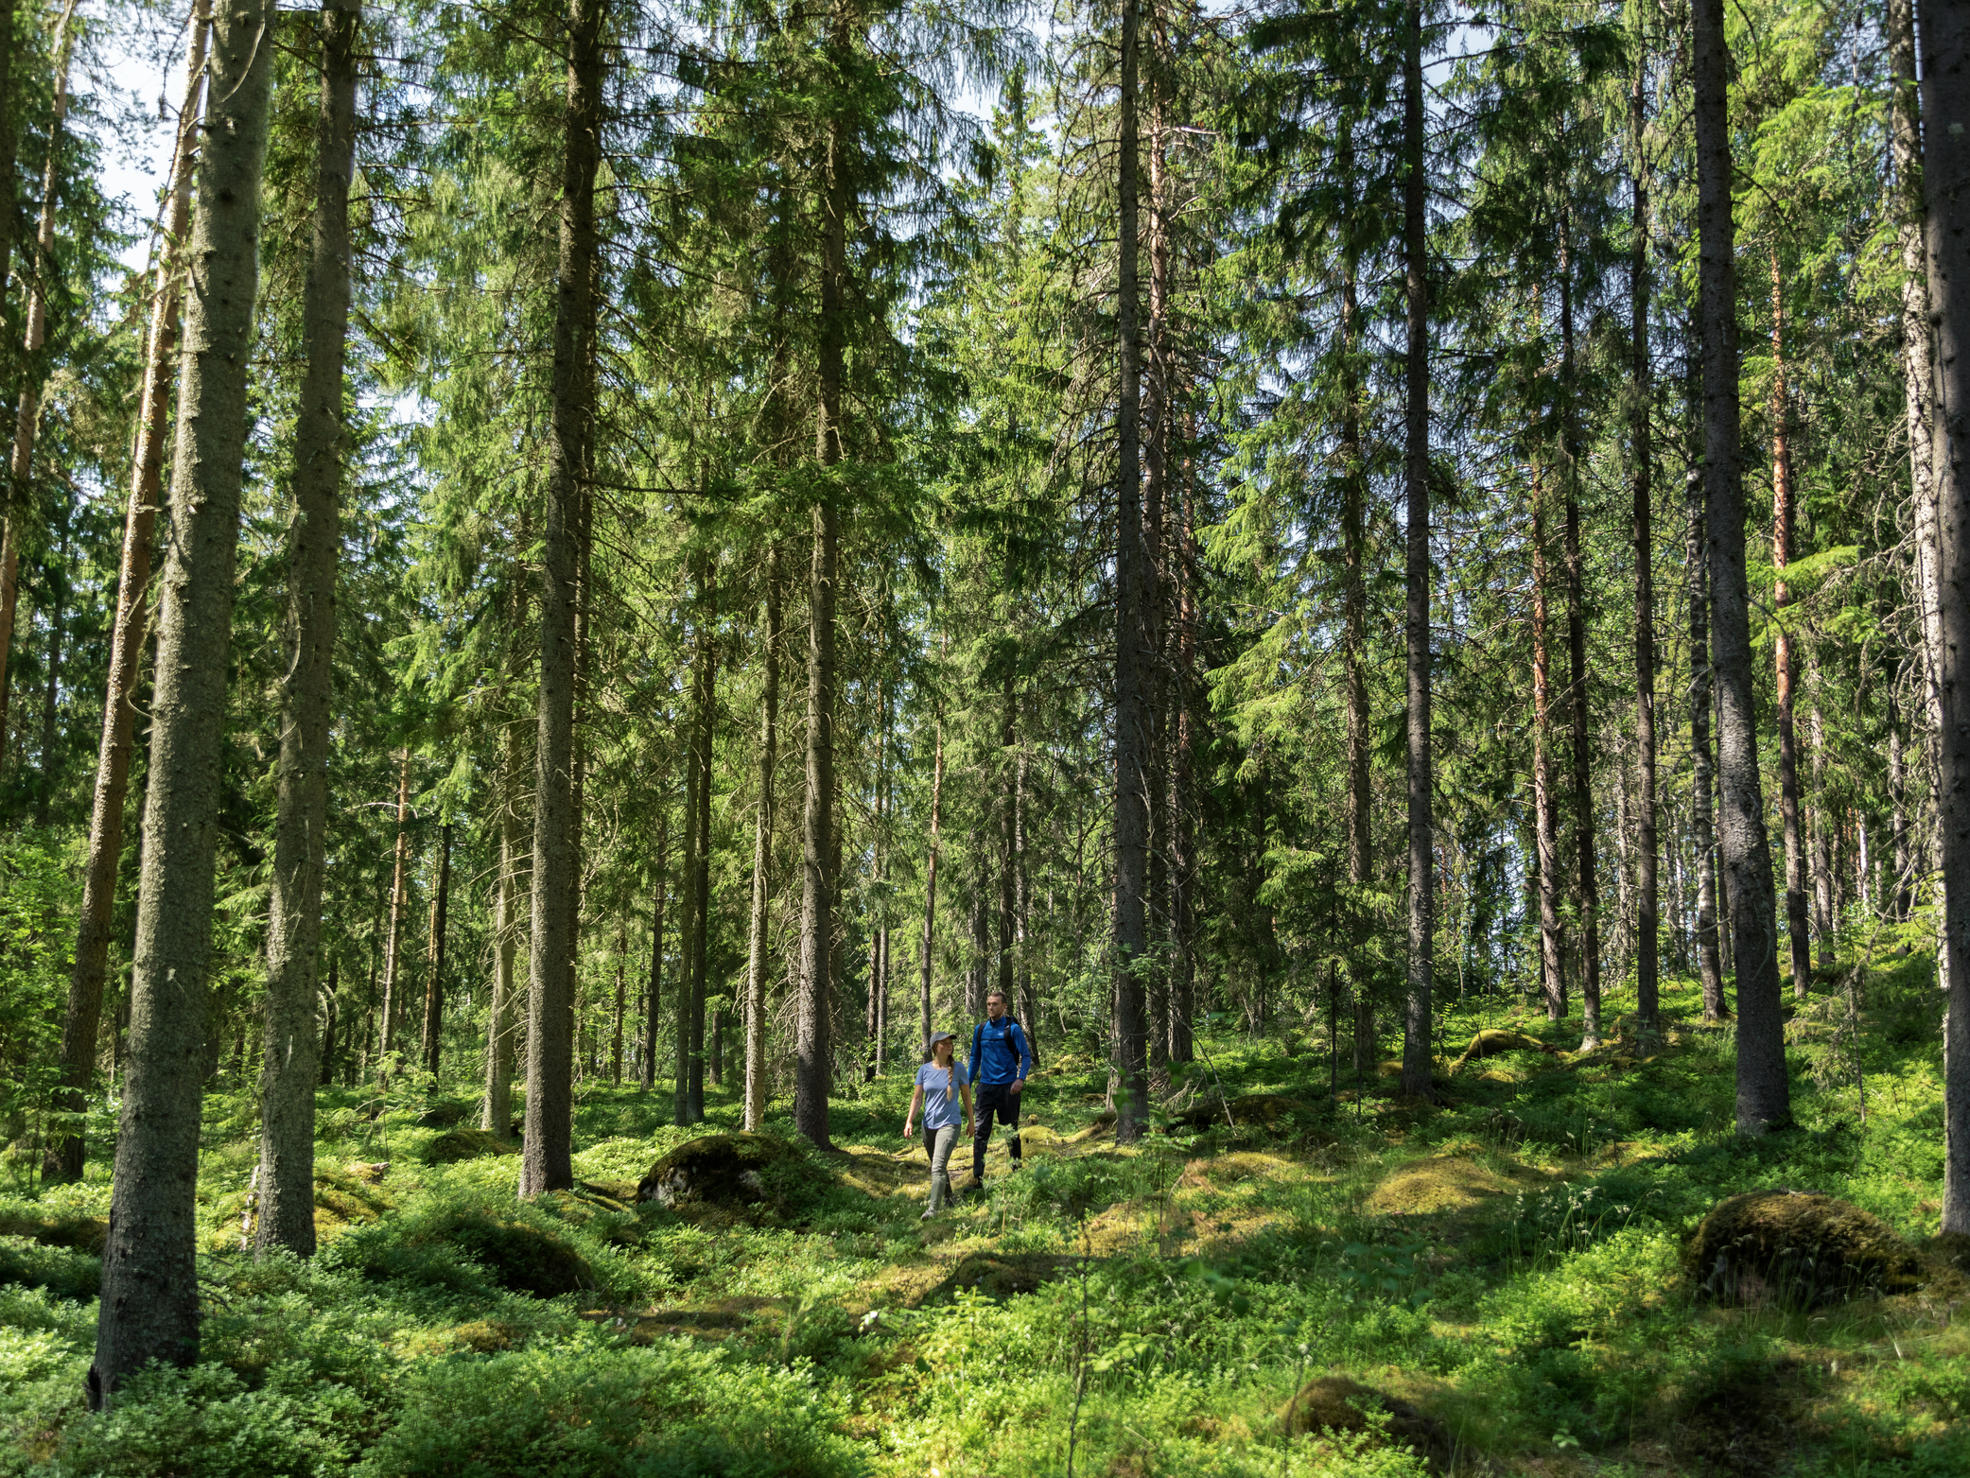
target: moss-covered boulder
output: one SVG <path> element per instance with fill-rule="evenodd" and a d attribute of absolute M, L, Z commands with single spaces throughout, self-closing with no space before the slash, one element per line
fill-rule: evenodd
<path fill-rule="evenodd" d="M 472 1127 L 459 1126 L 441 1133 L 425 1146 L 422 1156 L 425 1163 L 431 1165 L 455 1164 L 477 1159 L 519 1153 L 519 1146 L 488 1131 Z"/>
<path fill-rule="evenodd" d="M 1557 1055 L 1558 1049 L 1526 1033 L 1503 1029 L 1484 1029 L 1475 1034 L 1462 1053 L 1451 1066 L 1450 1071 L 1453 1075 L 1471 1062 L 1484 1060 L 1513 1051 L 1531 1051 L 1547 1055 Z"/>
<path fill-rule="evenodd" d="M 41 1245 L 100 1256 L 106 1243 L 108 1226 L 107 1217 L 76 1214 L 45 1214 L 36 1209 L 0 1209 L 0 1236 L 26 1238 Z"/>
<path fill-rule="evenodd" d="M 417 1121 L 421 1127 L 436 1129 L 450 1129 L 463 1125 L 473 1114 L 477 1106 L 473 1100 L 457 1098 L 433 1099 L 420 1114 Z"/>
<path fill-rule="evenodd" d="M 1070 1273 L 1076 1261 L 1073 1257 L 1039 1253 L 975 1253 L 963 1257 L 947 1276 L 923 1294 L 922 1304 L 948 1303 L 960 1291 L 975 1291 L 996 1300 L 1033 1293 L 1047 1284 Z"/>
<path fill-rule="evenodd" d="M 572 1244 L 534 1221 L 477 1210 L 455 1209 L 437 1217 L 418 1229 L 416 1239 L 450 1244 L 471 1257 L 492 1281 L 509 1290 L 549 1299 L 596 1286 L 589 1264 Z"/>
<path fill-rule="evenodd" d="M 799 1147 L 777 1138 L 754 1133 L 715 1134 L 690 1141 L 656 1161 L 637 1186 L 636 1201 L 673 1210 L 709 1210 L 745 1213 L 790 1214 L 810 1204 L 831 1186 L 834 1178 L 823 1168 L 812 1163 Z"/>
<path fill-rule="evenodd" d="M 1884 1222 L 1850 1203 L 1824 1195 L 1780 1189 L 1740 1194 L 1718 1204 L 1701 1222 L 1686 1251 L 1686 1271 L 1699 1294 L 1732 1305 L 1810 1308 L 1856 1296 L 1907 1291 L 1919 1283 L 1919 1262 L 1912 1247 Z"/>
<path fill-rule="evenodd" d="M 1442 1424 L 1410 1403 L 1383 1393 L 1344 1376 L 1324 1376 L 1309 1382 L 1288 1404 L 1281 1419 L 1289 1436 L 1318 1436 L 1322 1434 L 1380 1435 L 1376 1444 L 1410 1448 L 1423 1458 L 1433 1472 L 1448 1472 L 1452 1448 L 1448 1433 Z"/>
<path fill-rule="evenodd" d="M 373 1168 L 368 1166 L 340 1168 L 317 1163 L 314 1176 L 315 1225 L 318 1237 L 332 1236 L 351 1226 L 373 1221 L 394 1207 L 394 1198 L 382 1190 L 375 1179 L 361 1172 Z"/>

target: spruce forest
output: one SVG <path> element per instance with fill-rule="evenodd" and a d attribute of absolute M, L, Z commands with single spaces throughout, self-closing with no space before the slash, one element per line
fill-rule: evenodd
<path fill-rule="evenodd" d="M 0 509 L 0 1478 L 629 1478 L 1960 1475 L 1969 1471 L 1970 990 L 1970 0 L 320 0 L 0 0 Z M 124 161 L 147 139 L 168 168 L 136 190 Z"/>

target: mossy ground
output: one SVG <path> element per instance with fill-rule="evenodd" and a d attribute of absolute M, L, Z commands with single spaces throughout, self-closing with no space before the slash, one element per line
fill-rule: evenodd
<path fill-rule="evenodd" d="M 1013 1175 L 995 1144 L 987 1194 L 923 1224 L 924 1156 L 898 1134 L 909 1078 L 900 1072 L 835 1104 L 826 1190 L 781 1215 L 707 1222 L 629 1200 L 652 1160 L 700 1133 L 737 1128 L 734 1093 L 714 1089 L 702 1129 L 668 1127 L 667 1099 L 591 1083 L 580 1089 L 576 1191 L 516 1207 L 513 1156 L 429 1165 L 420 1104 L 323 1094 L 323 1204 L 337 1222 L 314 1264 L 254 1263 L 236 1249 L 252 1142 L 238 1103 L 214 1097 L 202 1186 L 205 1366 L 145 1387 L 109 1425 L 84 1416 L 80 1395 L 94 1328 L 86 1249 L 49 1243 L 107 1208 L 100 1178 L 0 1209 L 0 1474 L 109 1472 L 202 1474 L 257 1472 L 453 1473 L 461 1440 L 496 1474 L 1057 1474 L 1138 1475 L 1415 1474 L 1427 1459 L 1388 1442 L 1388 1420 L 1289 1436 L 1293 1395 L 1325 1379 L 1351 1379 L 1441 1426 L 1450 1471 L 1472 1474 L 1964 1474 L 1970 1462 L 1970 1287 L 1957 1246 L 1933 1238 L 1941 1167 L 1940 1068 L 1926 964 L 1913 955 L 1864 974 L 1857 1018 L 1839 994 L 1811 1001 L 1793 1023 L 1797 1129 L 1751 1143 L 1733 1137 L 1730 1028 L 1701 1026 L 1688 982 L 1670 988 L 1668 1039 L 1574 1055 L 1577 1037 L 1504 999 L 1448 1005 L 1438 1105 L 1403 1102 L 1380 1076 L 1331 1096 L 1325 1040 L 1210 1038 L 1190 1096 L 1234 1106 L 1201 1129 L 1180 1102 L 1141 1146 L 1121 1147 L 1097 1120 L 1104 1069 L 1055 1045 L 1029 1092 L 1025 1167 Z M 1810 1309 L 1720 1307 L 1695 1295 L 1683 1267 L 1689 1233 L 1725 1195 L 1783 1185 L 1850 1199 L 1922 1249 L 1923 1287 Z M 1446 1070 L 1480 1027 L 1526 1031 L 1559 1052 L 1507 1052 Z"/>

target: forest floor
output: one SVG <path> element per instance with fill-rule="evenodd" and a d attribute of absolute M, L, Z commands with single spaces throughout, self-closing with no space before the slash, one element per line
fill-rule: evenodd
<path fill-rule="evenodd" d="M 909 1078 L 899 1071 L 833 1106 L 837 1154 L 790 1156 L 754 1211 L 688 1213 L 632 1204 L 635 1181 L 668 1149 L 737 1123 L 733 1092 L 713 1090 L 706 1126 L 669 1128 L 668 1098 L 590 1082 L 577 1109 L 577 1192 L 515 1205 L 516 1157 L 455 1127 L 469 1101 L 402 1088 L 384 1105 L 346 1090 L 321 1095 L 321 1254 L 257 1263 L 238 1249 L 254 1151 L 250 1099 L 212 1094 L 201 1182 L 206 1335 L 198 1368 L 144 1379 L 109 1417 L 83 1412 L 106 1182 L 0 1202 L 0 1474 L 321 1475 L 879 1475 L 1734 1474 L 1970 1474 L 1970 1281 L 1934 1241 L 1941 1161 L 1940 1069 L 1929 961 L 1902 943 L 1864 969 L 1849 958 L 1789 1025 L 1798 1128 L 1751 1144 L 1732 1135 L 1731 1031 L 1700 1026 L 1689 981 L 1668 986 L 1668 1041 L 1575 1054 L 1577 1027 L 1551 1026 L 1515 998 L 1449 1003 L 1435 1105 L 1400 1101 L 1389 1074 L 1333 1092 L 1321 1023 L 1256 1039 L 1218 1032 L 1145 1143 L 1118 1149 L 1100 1115 L 1106 1070 L 1093 1058 L 1047 1057 L 1027 1093 L 1024 1167 L 1012 1174 L 995 1142 L 984 1193 L 923 1224 L 924 1156 L 898 1135 Z M 1850 1198 L 1918 1245 L 1922 1288 L 1804 1310 L 1720 1308 L 1691 1288 L 1684 1248 L 1699 1218 L 1727 1194 L 1782 1185 Z M 1546 1044 L 1450 1066 L 1479 1028 L 1517 1028 Z M 1376 1392 L 1388 1410 L 1363 1418 L 1342 1376 Z"/>

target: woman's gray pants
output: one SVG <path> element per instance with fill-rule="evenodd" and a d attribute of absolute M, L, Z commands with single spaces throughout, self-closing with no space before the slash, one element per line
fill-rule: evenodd
<path fill-rule="evenodd" d="M 928 1206 L 931 1211 L 939 1210 L 950 1193 L 948 1165 L 958 1133 L 958 1125 L 933 1127 L 926 1125 L 923 1129 L 924 1146 L 931 1162 L 931 1183 Z"/>

